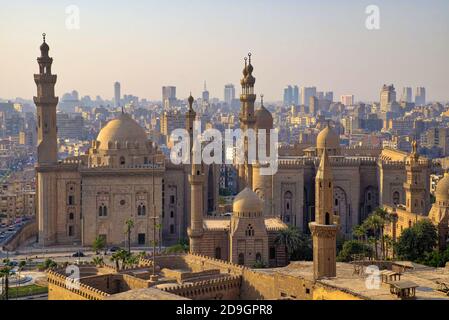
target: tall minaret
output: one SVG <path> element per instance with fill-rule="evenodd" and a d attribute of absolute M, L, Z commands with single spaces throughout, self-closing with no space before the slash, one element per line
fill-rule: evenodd
<path fill-rule="evenodd" d="M 254 91 L 254 86 L 256 80 L 252 74 L 254 69 L 251 63 L 251 53 L 248 54 L 248 60 L 245 56 L 245 66 L 243 72 L 243 77 L 241 80 L 242 91 L 240 96 L 241 106 L 241 111 L 239 116 L 241 132 L 244 133 L 249 129 L 255 129 L 255 124 L 256 122 L 254 106 L 256 98 Z M 245 164 L 239 164 L 238 179 L 238 183 L 239 191 L 242 191 L 246 186 L 252 190 L 252 164 L 248 160 L 249 148 L 247 135 L 245 137 L 244 144 Z"/>
<path fill-rule="evenodd" d="M 330 162 L 327 153 L 326 148 L 324 148 L 316 178 L 316 184 L 315 191 L 316 195 L 315 204 L 315 222 L 308 223 L 311 231 L 313 239 L 313 262 L 314 278 L 319 279 L 325 277 L 336 277 L 336 241 L 337 227 L 333 212 L 333 177 Z"/>
<path fill-rule="evenodd" d="M 190 239 L 190 252 L 200 254 L 201 253 L 201 241 L 204 233 L 203 224 L 203 207 L 204 203 L 203 194 L 204 183 L 205 179 L 201 157 L 201 152 L 197 152 L 197 148 L 201 148 L 201 145 L 193 144 L 193 122 L 195 118 L 195 113 L 192 107 L 194 98 L 190 95 L 189 100 L 189 110 L 186 116 L 186 125 L 188 128 L 189 133 L 191 137 L 191 173 L 189 176 L 189 180 L 191 188 L 191 210 L 190 215 L 191 221 L 188 230 L 188 235 Z"/>
<path fill-rule="evenodd" d="M 427 165 L 420 163 L 419 155 L 417 149 L 417 142 L 413 141 L 412 145 L 413 149 L 411 154 L 406 164 L 406 182 L 404 183 L 404 187 L 406 195 L 406 208 L 407 212 L 416 214 L 421 215 L 427 214 L 428 210 L 428 205 L 426 197 L 426 173 L 424 169 Z"/>
<path fill-rule="evenodd" d="M 57 80 L 57 76 L 51 73 L 51 68 L 53 59 L 49 57 L 49 47 L 46 41 L 44 32 L 42 45 L 40 46 L 41 56 L 37 58 L 39 66 L 39 74 L 34 74 L 34 79 L 37 86 L 37 96 L 33 98 L 37 109 L 37 120 L 38 142 L 37 146 L 38 164 L 56 164 L 58 160 L 57 157 L 57 137 L 56 114 L 56 107 L 58 103 L 58 99 L 55 95 L 54 87 Z"/>

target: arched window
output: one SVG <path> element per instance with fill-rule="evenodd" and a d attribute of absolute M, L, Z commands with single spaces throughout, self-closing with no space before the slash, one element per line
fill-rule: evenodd
<path fill-rule="evenodd" d="M 107 208 L 103 203 L 99 208 L 99 213 L 97 214 L 101 217 L 106 217 L 107 215 Z"/>
<path fill-rule="evenodd" d="M 240 253 L 238 256 L 238 264 L 240 265 L 244 265 L 245 261 L 245 258 L 243 253 Z"/>
<path fill-rule="evenodd" d="M 326 211 L 325 218 L 325 225 L 330 225 L 330 214 L 327 212 Z"/>
<path fill-rule="evenodd" d="M 251 237 L 254 236 L 254 230 L 251 224 L 250 223 L 247 227 L 246 232 L 245 230 L 245 234 L 247 237 Z"/>
<path fill-rule="evenodd" d="M 122 155 L 122 157 L 120 157 L 120 165 L 125 165 L 125 159 Z"/>
<path fill-rule="evenodd" d="M 218 247 L 216 248 L 215 249 L 215 258 L 217 259 L 221 259 L 221 249 L 222 248 Z"/>
<path fill-rule="evenodd" d="M 137 212 L 138 216 L 142 216 L 146 215 L 146 206 L 142 203 L 138 205 Z"/>
<path fill-rule="evenodd" d="M 259 253 L 256 253 L 256 262 L 261 262 L 262 260 L 262 258 L 261 253 L 257 252 Z"/>
<path fill-rule="evenodd" d="M 70 212 L 69 215 L 69 220 L 73 220 L 74 219 L 74 215 L 73 212 Z"/>
<path fill-rule="evenodd" d="M 396 205 L 400 204 L 400 195 L 398 191 L 395 191 L 393 194 L 393 201 L 394 205 Z"/>

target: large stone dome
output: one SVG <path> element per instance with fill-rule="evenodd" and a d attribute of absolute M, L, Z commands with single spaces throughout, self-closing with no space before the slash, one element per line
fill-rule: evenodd
<path fill-rule="evenodd" d="M 447 173 L 443 176 L 445 177 L 439 181 L 437 185 L 435 194 L 436 196 L 436 201 L 448 201 L 449 199 L 449 173 Z"/>
<path fill-rule="evenodd" d="M 340 147 L 340 141 L 339 137 L 335 132 L 330 126 L 327 126 L 318 134 L 317 139 L 317 148 L 320 149 L 339 149 Z"/>
<path fill-rule="evenodd" d="M 263 211 L 263 201 L 259 198 L 255 192 L 248 188 L 243 189 L 235 198 L 233 202 L 233 213 L 259 213 Z"/>
<path fill-rule="evenodd" d="M 128 114 L 122 113 L 119 117 L 108 122 L 106 126 L 102 128 L 98 135 L 97 140 L 100 144 L 98 149 L 109 149 L 110 142 L 111 144 L 119 143 L 124 147 L 126 147 L 126 143 L 130 143 L 137 144 L 141 147 L 145 146 L 148 140 L 147 135 L 144 129 L 135 121 L 131 118 Z"/>

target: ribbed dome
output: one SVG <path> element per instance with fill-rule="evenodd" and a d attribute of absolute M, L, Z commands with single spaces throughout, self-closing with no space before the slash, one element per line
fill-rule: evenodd
<path fill-rule="evenodd" d="M 263 201 L 259 198 L 255 192 L 248 188 L 246 188 L 238 194 L 235 198 L 233 204 L 233 213 L 263 212 Z"/>
<path fill-rule="evenodd" d="M 255 112 L 256 122 L 256 127 L 260 129 L 269 129 L 273 128 L 273 118 L 271 113 L 262 105 L 260 109 L 259 109 Z"/>
<path fill-rule="evenodd" d="M 145 146 L 148 140 L 146 133 L 142 127 L 127 114 L 122 113 L 119 117 L 108 122 L 106 126 L 101 130 L 97 138 L 100 143 L 99 149 L 109 149 L 109 142 L 113 143 L 118 142 L 124 145 L 126 142 L 137 143 L 141 146 Z"/>
<path fill-rule="evenodd" d="M 340 140 L 338 135 L 328 126 L 326 128 L 321 131 L 318 135 L 317 140 L 317 149 L 339 149 L 340 147 Z"/>
<path fill-rule="evenodd" d="M 445 201 L 449 200 L 449 174 L 447 173 L 446 173 L 443 179 L 440 180 L 437 185 L 435 195 L 436 193 L 436 201 Z"/>

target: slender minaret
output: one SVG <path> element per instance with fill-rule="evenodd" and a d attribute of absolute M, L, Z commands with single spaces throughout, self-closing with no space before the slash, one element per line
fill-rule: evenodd
<path fill-rule="evenodd" d="M 57 141 L 56 108 L 59 99 L 55 96 L 54 87 L 58 76 L 51 74 L 51 67 L 53 59 L 49 57 L 49 47 L 43 33 L 43 42 L 40 47 L 41 55 L 37 60 L 39 65 L 39 74 L 34 74 L 34 80 L 37 86 L 37 95 L 34 100 L 37 110 L 37 122 L 38 142 L 37 149 L 38 159 L 36 169 L 36 205 L 38 228 L 38 240 L 40 245 L 44 247 L 54 244 L 57 239 L 57 211 L 58 205 L 57 168 L 58 164 L 57 153 Z"/>
<path fill-rule="evenodd" d="M 254 130 L 256 121 L 254 107 L 256 96 L 254 92 L 254 86 L 256 80 L 252 74 L 254 69 L 251 63 L 251 53 L 249 53 L 247 59 L 245 56 L 245 66 L 243 72 L 243 77 L 241 80 L 242 91 L 240 96 L 241 106 L 241 111 L 239 117 L 241 130 L 243 135 L 249 128 Z M 244 164 L 239 164 L 238 177 L 238 183 L 239 191 L 242 191 L 246 187 L 252 189 L 252 165 L 248 160 L 249 148 L 248 138 L 245 134 L 244 147 Z"/>
<path fill-rule="evenodd" d="M 313 262 L 314 278 L 319 279 L 325 277 L 336 277 L 336 243 L 337 225 L 335 224 L 333 210 L 333 177 L 330 162 L 327 153 L 326 148 L 324 148 L 316 178 L 316 184 L 315 191 L 316 195 L 315 204 L 315 222 L 308 223 L 311 231 L 313 239 Z"/>
<path fill-rule="evenodd" d="M 412 145 L 413 149 L 411 154 L 406 164 L 406 182 L 404 183 L 404 187 L 406 195 L 406 210 L 411 213 L 419 215 L 427 214 L 428 209 L 426 198 L 426 194 L 429 195 L 426 192 L 425 170 L 426 165 L 420 163 L 419 155 L 417 148 L 417 142 L 413 141 Z"/>
<path fill-rule="evenodd" d="M 188 99 L 189 107 L 189 108 L 186 114 L 185 127 L 188 133 L 189 131 L 190 143 L 190 152 L 192 151 L 193 143 L 193 142 L 194 122 L 196 118 L 196 113 L 193 108 L 193 105 L 194 99 L 190 92 L 190 95 Z"/>
<path fill-rule="evenodd" d="M 56 114 L 56 107 L 58 103 L 58 99 L 55 95 L 54 87 L 57 80 L 57 76 L 51 73 L 51 68 L 53 59 L 49 57 L 49 47 L 46 41 L 44 32 L 42 45 L 40 46 L 41 56 L 37 58 L 39 66 L 39 74 L 34 74 L 34 80 L 37 86 L 37 96 L 33 98 L 37 109 L 37 121 L 38 141 L 37 146 L 38 164 L 57 164 L 57 137 Z"/>
<path fill-rule="evenodd" d="M 190 252 L 198 254 L 202 253 L 201 250 L 201 241 L 204 233 L 203 224 L 203 208 L 204 202 L 203 195 L 204 183 L 205 179 L 201 157 L 201 152 L 197 152 L 199 147 L 201 150 L 201 145 L 193 143 L 193 122 L 196 115 L 192 107 L 194 98 L 190 95 L 189 100 L 189 110 L 186 116 L 186 125 L 191 138 L 191 173 L 189 176 L 189 180 L 191 188 L 191 205 L 190 220 L 191 218 L 190 226 L 188 230 L 188 235 L 190 239 Z"/>

